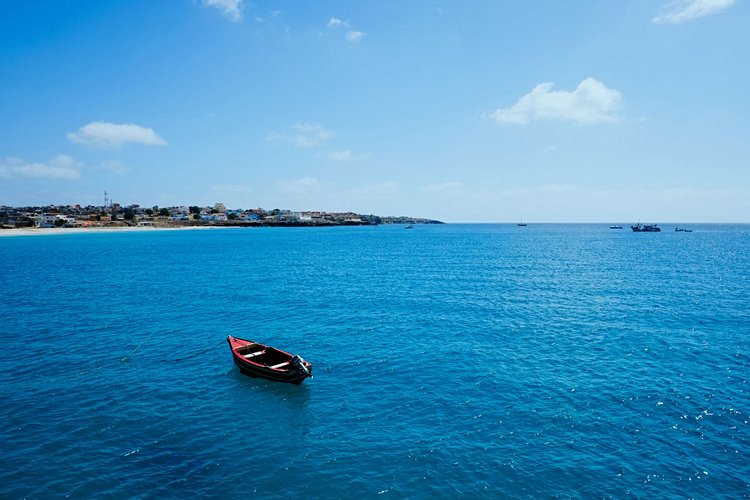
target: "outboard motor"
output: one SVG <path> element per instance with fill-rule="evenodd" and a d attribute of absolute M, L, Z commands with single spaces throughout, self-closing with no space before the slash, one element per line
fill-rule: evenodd
<path fill-rule="evenodd" d="M 305 366 L 303 358 L 297 355 L 294 355 L 291 360 L 291 363 L 297 368 L 298 372 L 312 378 L 311 374 L 307 367 Z"/>

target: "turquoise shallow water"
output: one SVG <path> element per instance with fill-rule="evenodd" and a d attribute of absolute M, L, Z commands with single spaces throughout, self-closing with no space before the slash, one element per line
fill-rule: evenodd
<path fill-rule="evenodd" d="M 600 225 L 531 225 L 523 229 L 513 225 L 470 225 L 264 229 L 88 234 L 0 239 L 0 282 L 3 300 L 0 346 L 0 496 L 5 498 L 258 496 L 267 497 L 658 497 L 750 497 L 750 226 L 693 225 L 694 233 L 637 234 Z M 300 353 L 315 365 L 315 378 L 298 387 L 248 378 L 235 368 L 224 340 L 229 333 Z"/>

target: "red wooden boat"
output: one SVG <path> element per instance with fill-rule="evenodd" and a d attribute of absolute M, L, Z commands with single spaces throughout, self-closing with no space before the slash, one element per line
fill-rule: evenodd
<path fill-rule="evenodd" d="M 312 377 L 312 365 L 300 357 L 260 343 L 234 337 L 228 335 L 228 340 L 232 353 L 234 362 L 243 374 L 255 377 L 260 377 L 276 381 L 292 383 L 299 385 L 305 378 Z"/>

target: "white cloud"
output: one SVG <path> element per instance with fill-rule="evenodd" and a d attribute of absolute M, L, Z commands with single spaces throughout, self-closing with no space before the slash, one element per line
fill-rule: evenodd
<path fill-rule="evenodd" d="M 736 0 L 673 0 L 665 5 L 664 13 L 652 19 L 652 23 L 681 23 L 689 21 L 705 16 L 716 14 L 728 8 L 734 4 Z"/>
<path fill-rule="evenodd" d="M 332 17 L 331 17 L 327 25 L 327 28 L 332 29 L 338 28 L 341 27 L 349 28 L 351 26 L 350 25 L 349 21 L 345 21 L 338 18 Z"/>
<path fill-rule="evenodd" d="M 580 124 L 592 124 L 604 122 L 614 122 L 620 119 L 616 112 L 621 108 L 622 95 L 617 90 L 608 88 L 601 82 L 592 78 L 587 78 L 581 82 L 574 91 L 552 91 L 553 83 L 543 83 L 538 85 L 529 93 L 523 96 L 510 108 L 497 109 L 488 116 L 500 123 L 519 124 L 527 124 L 533 121 L 568 121 Z"/>
<path fill-rule="evenodd" d="M 337 161 L 347 162 L 348 161 L 353 161 L 354 155 L 348 150 L 344 150 L 342 151 L 337 151 L 331 152 L 328 156 L 328 158 Z"/>
<path fill-rule="evenodd" d="M 365 160 L 371 156 L 369 153 L 363 154 L 358 155 L 353 153 L 349 150 L 344 150 L 340 151 L 335 151 L 328 154 L 328 158 L 332 160 L 343 162 L 349 162 Z"/>
<path fill-rule="evenodd" d="M 353 30 L 351 24 L 348 20 L 342 20 L 335 17 L 331 17 L 326 27 L 329 29 L 335 30 L 341 28 L 347 29 L 347 34 L 346 32 L 345 39 L 349 42 L 354 43 L 358 42 L 366 35 L 364 32 Z"/>
<path fill-rule="evenodd" d="M 346 40 L 350 42 L 357 42 L 361 40 L 365 35 L 365 33 L 357 31 L 349 31 L 346 35 Z"/>
<path fill-rule="evenodd" d="M 152 129 L 133 124 L 117 124 L 99 121 L 90 123 L 80 128 L 78 132 L 72 132 L 67 134 L 67 138 L 72 142 L 94 147 L 107 148 L 115 148 L 127 143 L 136 143 L 148 145 L 164 145 L 167 143 Z"/>
<path fill-rule="evenodd" d="M 18 158 L 7 158 L 0 161 L 0 178 L 28 177 L 35 178 L 46 178 L 77 179 L 81 176 L 79 163 L 69 156 L 61 154 L 51 159 L 46 163 L 30 163 Z"/>
<path fill-rule="evenodd" d="M 266 17 L 259 16 L 261 15 L 256 15 L 254 18 L 255 22 L 261 24 L 274 19 L 281 15 L 282 12 L 278 10 L 273 10 L 275 11 L 271 11 Z"/>
<path fill-rule="evenodd" d="M 225 16 L 234 22 L 240 22 L 242 19 L 244 8 L 244 4 L 243 0 L 202 0 L 203 5 L 217 9 Z"/>
<path fill-rule="evenodd" d="M 335 132 L 326 129 L 318 124 L 310 123 L 299 123 L 292 127 L 294 133 L 284 134 L 273 132 L 269 133 L 267 140 L 274 142 L 285 142 L 299 148 L 306 148 L 316 146 L 330 139 L 335 136 Z"/>

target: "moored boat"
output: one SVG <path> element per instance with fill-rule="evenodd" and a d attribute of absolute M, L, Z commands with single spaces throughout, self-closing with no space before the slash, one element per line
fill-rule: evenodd
<path fill-rule="evenodd" d="M 635 225 L 631 226 L 632 231 L 635 232 L 661 232 L 661 228 L 659 228 L 657 224 L 647 225 L 641 225 L 640 222 Z"/>
<path fill-rule="evenodd" d="M 266 345 L 232 336 L 228 336 L 227 340 L 230 346 L 234 362 L 242 373 L 254 377 L 259 377 L 281 382 L 293 383 L 299 385 L 308 377 L 312 378 L 312 365 L 299 356 Z"/>

